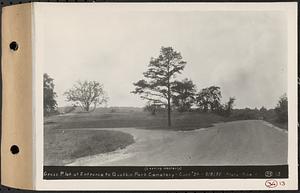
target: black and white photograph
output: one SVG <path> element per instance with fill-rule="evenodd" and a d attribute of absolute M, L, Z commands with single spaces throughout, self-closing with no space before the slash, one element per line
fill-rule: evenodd
<path fill-rule="evenodd" d="M 43 70 L 43 85 L 44 149 L 43 160 L 44 166 L 79 166 L 83 168 L 91 166 L 108 167 L 129 167 L 133 166 L 174 167 L 267 166 L 288 166 L 288 136 L 289 128 L 288 100 L 288 15 L 285 11 L 259 10 L 210 10 L 184 9 L 177 11 L 163 4 L 165 9 L 125 10 L 115 11 L 113 5 L 111 10 L 89 9 L 89 6 L 68 6 L 56 8 L 57 14 L 47 18 L 47 23 L 43 30 L 44 57 Z M 264 177 L 282 177 L 280 173 L 264 172 Z"/>

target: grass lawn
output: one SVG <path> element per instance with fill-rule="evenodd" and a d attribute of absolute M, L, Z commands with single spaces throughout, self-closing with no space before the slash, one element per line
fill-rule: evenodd
<path fill-rule="evenodd" d="M 272 124 L 277 127 L 281 128 L 282 129 L 288 130 L 288 122 L 282 123 L 278 122 L 276 118 L 272 118 L 274 119 L 268 119 L 264 120 Z"/>
<path fill-rule="evenodd" d="M 80 112 L 57 115 L 46 117 L 44 126 L 45 140 L 44 146 L 45 150 L 45 165 L 62 165 L 73 162 L 74 159 L 86 156 L 109 152 L 113 151 L 119 148 L 124 148 L 128 145 L 133 143 L 134 141 L 133 137 L 129 134 L 117 131 L 97 131 L 85 130 L 85 128 L 115 128 L 130 127 L 146 129 L 158 129 L 181 130 L 191 130 L 201 128 L 206 128 L 211 126 L 215 123 L 226 121 L 235 121 L 212 113 L 186 112 L 182 113 L 176 112 L 172 112 L 172 127 L 167 126 L 167 112 L 162 112 L 152 115 L 150 113 L 139 110 L 130 110 L 104 111 L 95 110 L 97 111 L 86 113 L 80 113 Z M 281 128 L 287 129 L 287 124 L 279 124 L 275 121 L 269 120 L 265 120 Z M 80 130 L 72 130 L 77 128 Z"/>
<path fill-rule="evenodd" d="M 123 148 L 134 142 L 133 137 L 129 134 L 117 131 L 98 131 L 84 130 L 84 128 L 110 128 L 131 127 L 147 129 L 159 129 L 182 130 L 190 130 L 212 126 L 213 123 L 223 121 L 223 118 L 214 114 L 205 114 L 192 112 L 180 113 L 172 113 L 172 127 L 168 128 L 167 125 L 167 114 L 163 112 L 159 113 L 154 116 L 149 113 L 141 111 L 122 111 L 112 112 L 94 111 L 96 112 L 82 113 L 72 113 L 61 115 L 50 116 L 45 118 L 44 131 L 45 138 L 44 145 L 44 155 L 45 165 L 64 165 L 73 161 L 74 159 L 86 156 L 109 152 L 113 151 L 119 148 Z M 76 128 L 81 130 L 72 130 Z"/>
<path fill-rule="evenodd" d="M 129 134 L 117 131 L 101 131 L 69 130 L 62 130 L 53 128 L 49 128 L 49 126 L 45 126 L 45 131 L 44 152 L 44 161 L 45 159 L 44 165 L 64 165 L 72 162 L 74 159 L 86 156 L 94 155 L 102 153 L 109 152 L 116 150 L 120 148 L 124 148 L 134 142 L 133 136 Z"/>
<path fill-rule="evenodd" d="M 215 123 L 224 121 L 223 117 L 210 113 L 188 112 L 181 113 L 175 112 L 172 113 L 172 127 L 168 128 L 167 125 L 167 112 L 162 112 L 155 115 L 151 115 L 150 113 L 144 112 L 135 111 L 131 112 L 99 112 L 95 111 L 97 112 L 68 114 L 61 116 L 53 116 L 46 119 L 45 123 L 52 124 L 58 124 L 57 128 L 61 129 L 80 128 L 110 128 L 131 127 L 149 129 L 160 129 L 183 130 L 192 130 L 198 128 L 204 128 L 212 126 L 214 122 Z"/>

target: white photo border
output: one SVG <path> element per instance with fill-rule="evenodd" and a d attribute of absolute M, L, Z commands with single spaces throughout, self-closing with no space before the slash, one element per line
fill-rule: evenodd
<path fill-rule="evenodd" d="M 297 111 L 298 107 L 297 98 L 297 39 L 297 2 L 275 3 L 221 3 L 74 3 L 70 4 L 66 3 L 33 3 L 33 10 L 33 72 L 34 76 L 33 81 L 33 110 L 34 114 L 33 119 L 34 126 L 33 131 L 34 145 L 33 149 L 34 155 L 34 173 L 35 189 L 40 190 L 132 190 L 227 190 L 294 190 L 298 188 L 298 146 Z M 284 181 L 285 186 L 281 186 L 271 189 L 265 186 L 266 179 L 179 179 L 157 180 L 85 180 L 43 180 L 43 173 L 44 144 L 43 121 L 43 64 L 44 59 L 43 55 L 45 46 L 43 39 L 43 25 L 46 25 L 46 19 L 43 15 L 44 11 L 55 10 L 55 6 L 85 6 L 102 10 L 110 10 L 113 5 L 114 11 L 125 10 L 143 10 L 147 11 L 151 10 L 180 11 L 268 11 L 283 11 L 287 13 L 288 17 L 288 109 L 289 116 L 288 119 L 288 155 L 289 179 L 275 179 L 273 180 Z"/>

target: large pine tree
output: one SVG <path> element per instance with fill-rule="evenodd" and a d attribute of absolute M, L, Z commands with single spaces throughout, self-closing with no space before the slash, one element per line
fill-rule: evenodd
<path fill-rule="evenodd" d="M 176 74 L 180 74 L 184 68 L 186 63 L 182 58 L 181 53 L 176 51 L 171 47 L 161 47 L 160 55 L 156 58 L 151 58 L 147 71 L 143 73 L 144 78 L 134 83 L 135 89 L 132 93 L 139 94 L 141 98 L 147 100 L 153 104 L 166 106 L 168 111 L 168 126 L 171 126 L 171 104 L 172 92 L 171 88 L 175 78 Z"/>

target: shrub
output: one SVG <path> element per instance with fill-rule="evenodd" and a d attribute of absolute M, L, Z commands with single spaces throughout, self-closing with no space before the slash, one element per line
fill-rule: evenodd
<path fill-rule="evenodd" d="M 277 121 L 281 123 L 284 123 L 288 121 L 288 100 L 286 95 L 281 96 L 276 107 L 275 110 L 277 117 Z"/>

